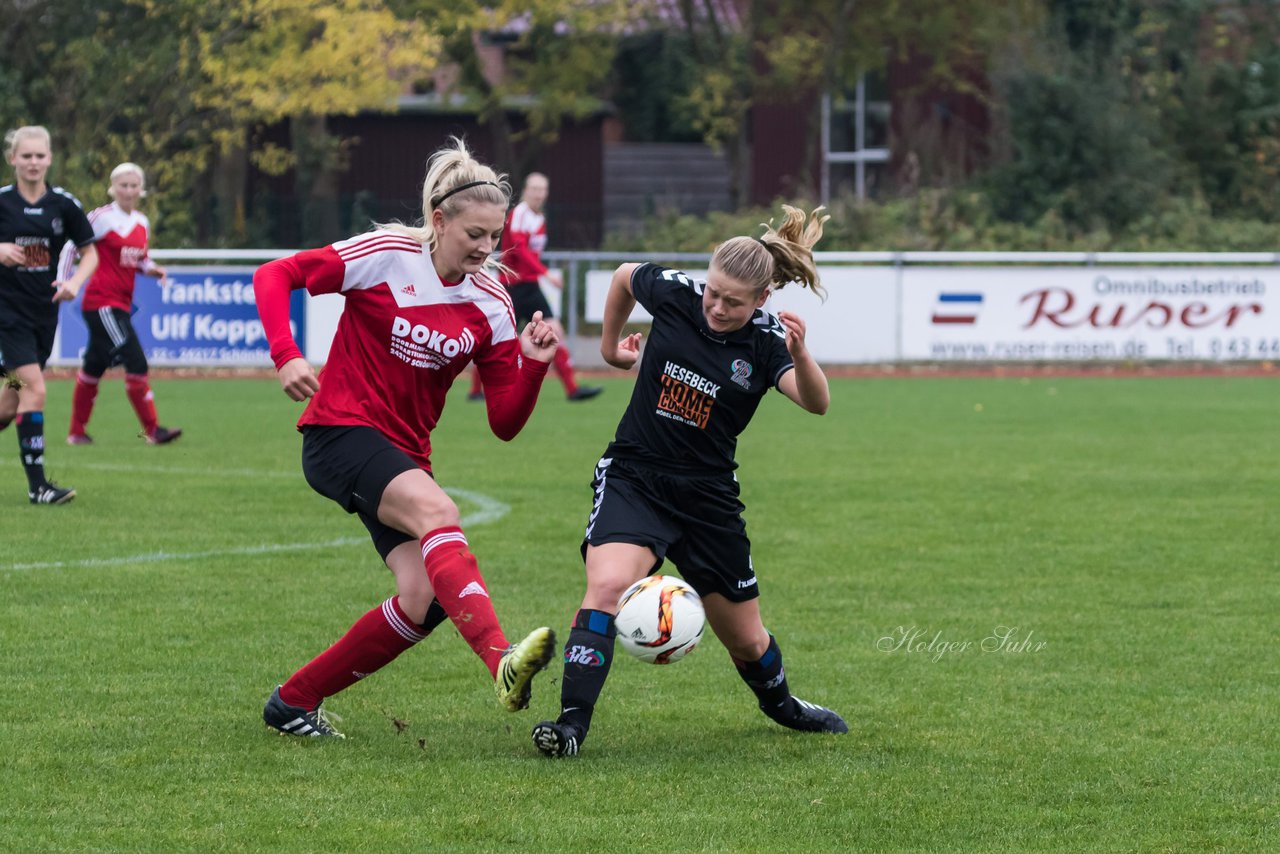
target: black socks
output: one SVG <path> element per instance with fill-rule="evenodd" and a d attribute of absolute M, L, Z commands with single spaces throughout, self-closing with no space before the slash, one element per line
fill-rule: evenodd
<path fill-rule="evenodd" d="M 577 730 L 579 745 L 584 740 L 591 721 L 595 705 L 603 688 L 612 662 L 616 631 L 613 614 L 582 608 L 576 616 L 564 648 L 564 673 L 561 690 L 562 711 L 557 723 L 571 725 Z"/>

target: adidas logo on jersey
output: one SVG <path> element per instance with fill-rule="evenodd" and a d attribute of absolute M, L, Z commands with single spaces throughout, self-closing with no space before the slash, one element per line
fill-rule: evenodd
<path fill-rule="evenodd" d="M 413 284 L 411 283 L 401 289 L 400 292 L 407 295 L 412 296 L 416 296 L 416 291 Z"/>
<path fill-rule="evenodd" d="M 488 594 L 478 582 L 472 581 L 463 588 L 457 597 L 460 599 L 470 595 L 481 595 L 488 598 Z"/>

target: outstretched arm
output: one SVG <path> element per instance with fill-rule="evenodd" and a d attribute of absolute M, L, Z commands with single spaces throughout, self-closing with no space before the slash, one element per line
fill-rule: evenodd
<path fill-rule="evenodd" d="M 304 287 L 305 275 L 295 255 L 265 263 L 253 275 L 255 301 L 270 347 L 271 356 L 276 367 L 279 380 L 286 395 L 296 401 L 307 400 L 319 390 L 319 383 L 314 370 L 304 358 L 291 332 L 289 322 L 290 291 Z"/>
<path fill-rule="evenodd" d="M 488 421 L 493 434 L 504 441 L 510 441 L 520 432 L 531 415 L 548 368 L 559 344 L 557 335 L 538 310 L 515 341 L 506 341 L 492 349 L 476 363 L 484 388 Z"/>
<path fill-rule="evenodd" d="M 83 285 L 97 268 L 99 261 L 98 253 L 95 246 L 91 243 L 79 248 L 80 260 L 73 275 L 64 280 L 59 280 L 51 283 L 55 290 L 52 302 L 71 301 L 75 299 Z"/>
<path fill-rule="evenodd" d="M 793 313 L 783 311 L 777 316 L 786 329 L 786 345 L 794 363 L 794 369 L 785 373 L 778 383 L 779 388 L 787 397 L 807 411 L 817 414 L 825 414 L 829 408 L 830 398 L 827 378 L 805 345 L 805 325 L 802 319 Z"/>
<path fill-rule="evenodd" d="M 639 357 L 642 334 L 636 333 L 620 339 L 621 332 L 637 302 L 631 287 L 631 275 L 640 264 L 624 262 L 614 273 L 606 300 L 601 337 L 601 356 L 612 366 L 627 370 L 634 366 Z"/>

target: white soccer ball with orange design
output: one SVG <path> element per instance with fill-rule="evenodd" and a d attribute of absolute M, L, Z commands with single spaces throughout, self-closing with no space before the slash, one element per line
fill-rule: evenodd
<path fill-rule="evenodd" d="M 615 623 L 619 642 L 627 653 L 645 662 L 656 664 L 669 664 L 679 660 L 695 649 L 703 634 L 705 623 L 705 613 L 699 594 L 683 580 L 671 576 L 653 575 L 633 584 L 621 595 Z"/>

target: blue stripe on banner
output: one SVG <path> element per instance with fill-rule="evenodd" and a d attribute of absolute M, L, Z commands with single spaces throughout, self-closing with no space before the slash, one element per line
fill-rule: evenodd
<path fill-rule="evenodd" d="M 939 295 L 939 301 L 944 303 L 959 302 L 965 303 L 972 302 L 982 303 L 983 299 L 983 295 L 979 293 L 969 294 L 971 293 L 943 293 Z"/>

